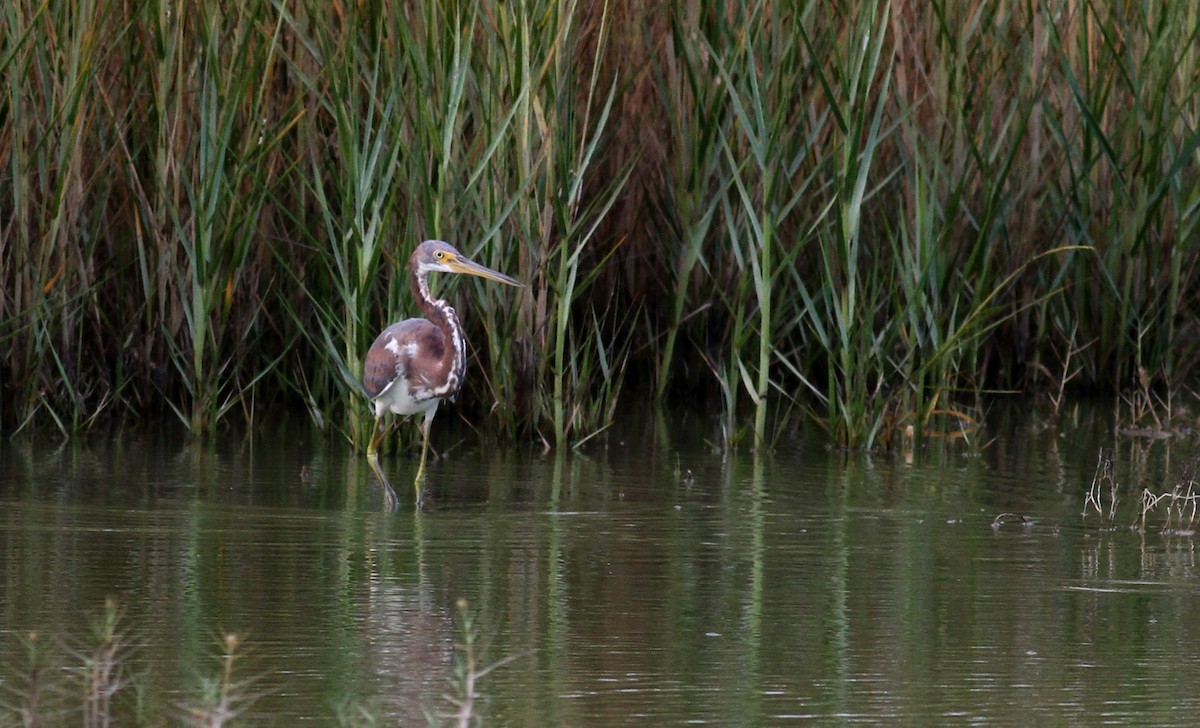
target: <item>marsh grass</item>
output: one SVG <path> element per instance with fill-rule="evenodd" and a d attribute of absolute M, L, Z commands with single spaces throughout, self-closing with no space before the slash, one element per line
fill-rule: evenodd
<path fill-rule="evenodd" d="M 106 419 L 175 416 L 202 435 L 233 416 L 251 423 L 267 406 L 303 407 L 317 426 L 361 446 L 370 420 L 360 383 L 362 354 L 383 325 L 414 312 L 404 266 L 415 243 L 435 236 L 528 284 L 518 291 L 466 280 L 434 283 L 462 312 L 472 356 L 461 412 L 497 435 L 561 446 L 594 442 L 629 397 L 716 399 L 722 411 L 723 447 L 770 448 L 796 417 L 816 419 L 837 447 L 886 449 L 909 425 L 917 435 L 953 425 L 939 410 L 976 411 L 984 396 L 1035 389 L 1125 392 L 1135 421 L 1167 417 L 1172 394 L 1194 384 L 1200 349 L 1196 298 L 1200 226 L 1200 10 L 1187 3 L 1140 5 L 892 0 L 832 4 L 806 0 L 646 4 L 623 2 L 251 2 L 229 5 L 14 1 L 0 14 L 0 429 L 50 427 L 66 435 Z"/>

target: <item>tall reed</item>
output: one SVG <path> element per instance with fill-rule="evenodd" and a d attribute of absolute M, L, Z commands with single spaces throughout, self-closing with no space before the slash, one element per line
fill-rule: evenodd
<path fill-rule="evenodd" d="M 272 282 L 249 280 L 261 271 L 248 265 L 263 218 L 269 214 L 269 194 L 275 181 L 275 162 L 270 156 L 271 146 L 277 139 L 279 118 L 267 119 L 264 106 L 278 52 L 277 20 L 266 2 L 230 7 L 203 5 L 195 20 L 200 56 L 172 64 L 168 83 L 194 89 L 194 117 L 167 106 L 166 153 L 177 160 L 158 171 L 166 177 L 161 187 L 176 192 L 159 200 L 157 219 L 167 218 L 183 258 L 174 258 L 173 282 L 183 317 L 186 349 L 172 356 L 191 401 L 190 428 L 206 434 L 230 407 L 243 401 L 245 391 L 264 375 L 260 362 L 250 361 L 244 346 L 263 310 L 242 290 L 249 285 L 267 292 Z M 176 29 L 186 23 L 182 14 L 175 21 Z M 163 93 L 173 103 L 182 95 Z"/>
<path fill-rule="evenodd" d="M 461 280 L 434 283 L 463 313 L 473 358 L 461 406 L 496 433 L 562 445 L 583 443 L 602 431 L 628 396 L 716 398 L 725 444 L 769 448 L 800 412 L 820 422 L 840 447 L 884 447 L 908 424 L 919 434 L 947 406 L 969 407 L 988 392 L 1031 391 L 1069 381 L 1079 389 L 1180 391 L 1196 381 L 1200 181 L 1199 10 L 1186 3 L 1109 6 L 1095 3 L 880 0 L 855 3 L 672 0 L 669 4 L 391 0 L 350 4 L 256 0 L 235 4 L 14 1 L 0 15 L 0 429 L 49 426 L 67 435 L 108 417 L 176 416 L 196 433 L 259 416 L 265 405 L 304 406 L 315 423 L 361 445 L 370 419 L 359 382 L 363 354 L 378 329 L 413 312 L 404 266 L 413 245 L 436 236 L 529 284 L 519 292 Z"/>
<path fill-rule="evenodd" d="M 731 26 L 722 15 L 693 2 L 673 2 L 670 7 L 670 35 L 666 38 L 656 70 L 657 91 L 669 132 L 665 141 L 669 144 L 655 201 L 660 215 L 650 216 L 653 233 L 670 241 L 667 269 L 670 306 L 663 325 L 665 332 L 656 363 L 655 394 L 660 401 L 665 398 L 675 375 L 680 333 L 688 336 L 687 319 L 702 313 L 710 305 L 697 296 L 698 281 L 706 279 L 707 258 L 713 254 L 714 226 L 728 181 L 720 173 L 724 159 L 722 151 L 731 117 L 729 95 L 724 86 L 713 82 L 710 76 L 711 48 L 729 46 Z M 697 347 L 704 351 L 703 341 Z"/>
<path fill-rule="evenodd" d="M 496 128 L 495 119 L 505 119 L 507 127 L 496 129 L 495 158 L 484 159 L 478 189 L 467 197 L 489 214 L 478 227 L 504 241 L 505 267 L 530 286 L 506 317 L 492 319 L 485 331 L 490 350 L 509 357 L 514 366 L 498 367 L 487 382 L 495 398 L 508 394 L 517 400 L 516 412 L 546 441 L 561 445 L 604 426 L 611 417 L 622 373 L 606 363 L 624 348 L 600 322 L 613 314 L 604 308 L 585 316 L 573 316 L 573 307 L 588 291 L 597 271 L 584 266 L 607 257 L 592 252 L 602 220 L 608 215 L 630 172 L 627 167 L 602 184 L 589 184 L 606 139 L 617 89 L 615 79 L 605 83 L 600 73 L 602 56 L 612 27 L 608 3 L 594 4 L 588 16 L 576 3 L 538 2 L 517 4 L 481 4 L 483 42 L 478 52 L 478 104 L 470 116 L 481 128 Z M 487 313 L 498 314 L 493 296 L 482 297 Z"/>
<path fill-rule="evenodd" d="M 325 28 L 322 5 L 310 2 L 285 20 L 300 42 L 289 59 L 292 72 L 308 93 L 297 129 L 298 181 L 304 185 L 304 197 L 318 224 L 309 227 L 300 220 L 301 242 L 315 253 L 309 264 L 289 270 L 304 297 L 288 302 L 292 317 L 326 367 L 297 366 L 293 385 L 300 391 L 316 424 L 325 426 L 333 409 L 333 422 L 348 422 L 348 437 L 354 442 L 365 442 L 371 420 L 360 383 L 364 355 L 373 338 L 387 323 L 379 314 L 378 278 L 394 260 L 385 256 L 403 228 L 394 208 L 401 202 L 396 184 L 404 148 L 395 136 L 402 100 L 410 91 L 394 68 L 384 63 L 378 47 L 364 46 L 363 38 L 378 44 L 390 29 L 388 16 L 358 5 L 347 8 L 342 32 L 334 33 Z M 295 246 L 282 246 L 276 250 L 283 260 L 306 259 Z"/>
<path fill-rule="evenodd" d="M 1058 26 L 1043 12 L 1041 20 L 1054 55 L 1056 82 L 1047 101 L 1059 170 L 1048 178 L 1057 205 L 1063 210 L 1063 229 L 1072 241 L 1095 247 L 1094 265 L 1076 265 L 1066 272 L 1071 294 L 1056 304 L 1047 317 L 1062 338 L 1073 318 L 1080 317 L 1080 338 L 1097 342 L 1087 364 L 1089 379 L 1116 387 L 1133 385 L 1139 369 L 1173 389 L 1186 379 L 1196 360 L 1194 300 L 1186 293 L 1196 271 L 1189 261 L 1196 240 L 1200 198 L 1195 171 L 1200 140 L 1200 91 L 1194 81 L 1200 71 L 1198 10 L 1183 3 L 1125 9 L 1086 3 L 1078 7 L 1071 23 Z"/>
<path fill-rule="evenodd" d="M 94 380 L 88 368 L 89 351 L 104 326 L 98 304 L 105 275 L 98 269 L 107 234 L 97 211 L 108 199 L 103 166 L 91 157 L 88 140 L 98 124 L 100 102 L 95 83 L 105 52 L 101 39 L 118 28 L 107 22 L 103 3 L 87 1 L 70 7 L 22 1 L 5 6 L 0 44 L 0 75 L 4 89 L 0 159 L 4 166 L 3 202 L 0 207 L 0 365 L 6 396 L 0 396 L 0 421 L 20 429 L 38 417 L 68 434 L 111 403 L 112 383 Z"/>

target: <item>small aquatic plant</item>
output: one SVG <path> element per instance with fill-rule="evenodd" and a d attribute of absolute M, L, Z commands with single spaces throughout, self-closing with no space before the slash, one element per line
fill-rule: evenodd
<path fill-rule="evenodd" d="M 219 656 L 220 668 L 215 676 L 202 676 L 198 694 L 181 706 L 183 723 L 198 728 L 218 728 L 234 721 L 248 709 L 259 696 L 250 690 L 255 678 L 240 678 L 235 675 L 235 665 L 240 657 L 241 642 L 235 634 L 227 633 L 220 641 L 221 652 Z"/>
<path fill-rule="evenodd" d="M 116 601 L 110 598 L 106 601 L 105 610 L 99 618 L 93 621 L 91 638 L 87 646 L 73 654 L 81 666 L 74 670 L 82 688 L 83 700 L 83 724 L 91 728 L 107 727 L 114 724 L 113 711 L 113 700 L 117 693 L 129 685 L 130 679 L 126 672 L 130 648 L 128 636 L 119 628 L 121 616 Z"/>
<path fill-rule="evenodd" d="M 57 703 L 58 697 L 55 687 L 51 683 L 54 669 L 45 654 L 44 641 L 39 633 L 31 632 L 19 637 L 20 648 L 9 654 L 6 662 L 0 665 L 3 677 L 0 681 L 0 724 L 35 726 L 61 717 L 62 712 Z"/>
<path fill-rule="evenodd" d="M 466 599 L 459 598 L 456 603 L 458 615 L 456 623 L 459 640 L 455 646 L 452 692 L 443 698 L 453 709 L 445 713 L 427 712 L 427 719 L 431 725 L 443 725 L 447 723 L 463 728 L 481 723 L 480 707 L 481 695 L 478 691 L 478 683 L 491 672 L 516 658 L 510 657 L 486 666 L 481 664 L 482 654 L 478 626 Z"/>
<path fill-rule="evenodd" d="M 234 669 L 241 643 L 235 635 L 227 634 L 221 642 L 220 671 L 214 676 L 203 676 L 196 695 L 177 708 L 152 702 L 138 682 L 144 671 L 137 658 L 136 641 L 126 626 L 117 600 L 109 598 L 99 616 L 91 620 L 89 634 L 77 643 L 70 636 L 58 641 L 35 631 L 19 638 L 20 649 L 6 654 L 0 665 L 0 725 L 43 726 L 78 722 L 88 728 L 115 726 L 158 725 L 168 715 L 188 725 L 211 727 L 226 725 L 251 706 L 258 696 L 249 689 L 255 680 L 236 677 Z"/>

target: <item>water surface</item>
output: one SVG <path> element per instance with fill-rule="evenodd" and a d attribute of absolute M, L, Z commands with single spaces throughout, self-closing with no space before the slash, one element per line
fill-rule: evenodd
<path fill-rule="evenodd" d="M 1192 536 L 1133 532 L 1136 490 L 1161 487 L 1195 450 L 1195 442 L 1116 439 L 1103 415 L 1035 424 L 1014 414 L 997 418 L 975 444 L 934 442 L 905 456 L 848 455 L 826 451 L 818 438 L 785 437 L 771 454 L 719 453 L 705 442 L 713 424 L 695 416 L 624 422 L 601 443 L 580 453 L 494 448 L 443 426 L 436 434 L 450 454 L 429 466 L 430 509 L 386 514 L 366 462 L 298 427 L 222 438 L 208 446 L 171 433 L 88 436 L 63 445 L 9 441 L 0 447 L 0 705 L 17 705 L 26 673 L 23 642 L 31 632 L 64 667 L 84 645 L 109 596 L 116 598 L 131 645 L 124 662 L 132 686 L 115 709 L 142 722 L 161 725 L 197 699 L 202 679 L 219 674 L 220 636 L 235 632 L 241 645 L 235 673 L 254 700 L 243 715 L 254 725 L 355 723 L 424 724 L 427 715 L 451 712 L 456 644 L 463 642 L 458 600 L 474 620 L 480 665 L 505 662 L 480 680 L 475 711 L 490 725 L 776 724 L 816 718 L 829 722 L 941 722 L 1190 724 L 1200 704 L 1197 556 Z M 1129 494 L 1114 530 L 1080 516 L 1100 447 L 1114 447 Z M 405 497 L 415 458 L 392 454 L 382 460 Z M 992 526 L 1000 513 L 1020 514 L 1027 520 Z"/>

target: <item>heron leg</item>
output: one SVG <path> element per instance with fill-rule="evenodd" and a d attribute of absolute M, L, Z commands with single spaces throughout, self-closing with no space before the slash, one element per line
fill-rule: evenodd
<path fill-rule="evenodd" d="M 429 448 L 429 433 L 434 411 L 430 410 L 426 415 L 422 421 L 420 427 L 422 434 L 422 450 L 421 457 L 417 473 L 414 482 L 417 508 L 420 509 L 423 502 L 423 486 L 427 456 Z"/>
<path fill-rule="evenodd" d="M 381 415 L 377 414 L 374 423 L 372 434 L 368 444 L 367 453 L 368 462 L 383 485 L 386 511 L 393 512 L 398 509 L 398 499 L 393 489 L 378 463 L 377 448 L 387 430 L 379 431 Z"/>

